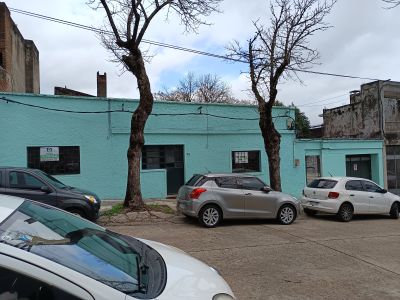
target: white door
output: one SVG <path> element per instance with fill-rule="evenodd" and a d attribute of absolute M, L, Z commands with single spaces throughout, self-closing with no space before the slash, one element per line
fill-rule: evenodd
<path fill-rule="evenodd" d="M 374 213 L 385 213 L 389 212 L 389 200 L 385 195 L 385 193 L 383 193 L 383 189 L 374 183 L 369 181 L 363 180 L 362 182 L 365 190 L 370 200 L 370 205 L 369 212 Z"/>
<path fill-rule="evenodd" d="M 368 192 L 364 191 L 363 184 L 362 186 L 361 180 L 350 180 L 346 182 L 345 186 L 346 192 L 350 200 L 354 207 L 354 213 L 367 213 L 369 212 L 370 202 L 370 196 Z"/>

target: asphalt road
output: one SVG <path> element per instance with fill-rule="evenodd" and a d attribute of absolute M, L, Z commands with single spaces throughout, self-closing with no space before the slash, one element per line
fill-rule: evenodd
<path fill-rule="evenodd" d="M 342 223 L 330 216 L 319 216 L 312 218 L 302 216 L 291 226 L 282 226 L 273 221 L 229 221 L 214 229 L 207 229 L 199 226 L 197 222 L 180 217 L 163 224 L 147 224 L 141 225 L 108 227 L 112 230 L 142 238 L 151 239 L 178 247 L 219 270 L 222 275 L 230 285 L 238 299 L 244 300 L 251 299 L 400 299 L 400 220 L 394 220 L 384 216 L 370 216 L 356 217 L 351 223 Z"/>

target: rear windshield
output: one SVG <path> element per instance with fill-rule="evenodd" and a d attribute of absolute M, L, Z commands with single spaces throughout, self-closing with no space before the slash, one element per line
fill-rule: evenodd
<path fill-rule="evenodd" d="M 201 178 L 204 176 L 200 174 L 195 174 L 195 176 L 194 174 L 190 180 L 189 178 L 189 181 L 184 185 L 191 186 L 195 186 L 196 182 Z"/>
<path fill-rule="evenodd" d="M 330 189 L 334 188 L 337 183 L 337 181 L 328 179 L 316 179 L 312 181 L 308 186 L 310 188 L 326 189 Z"/>

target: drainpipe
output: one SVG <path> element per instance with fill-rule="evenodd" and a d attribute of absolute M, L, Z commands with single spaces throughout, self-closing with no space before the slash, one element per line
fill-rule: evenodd
<path fill-rule="evenodd" d="M 384 111 L 382 99 L 382 90 L 385 85 L 385 83 L 389 82 L 391 79 L 389 79 L 382 82 L 382 85 L 380 85 L 380 80 L 378 80 L 378 94 L 379 108 L 380 128 L 380 135 L 383 142 L 382 156 L 383 164 L 384 187 L 387 189 L 388 188 L 387 177 L 387 168 L 386 151 L 385 132 L 384 125 L 385 121 L 384 116 Z"/>

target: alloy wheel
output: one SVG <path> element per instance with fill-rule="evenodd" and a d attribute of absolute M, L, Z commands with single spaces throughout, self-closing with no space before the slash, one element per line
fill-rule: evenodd
<path fill-rule="evenodd" d="M 295 214 L 294 210 L 290 206 L 286 206 L 282 208 L 280 212 L 280 219 L 283 224 L 289 224 L 294 220 Z"/>
<path fill-rule="evenodd" d="M 344 204 L 340 209 L 340 219 L 345 222 L 349 222 L 352 219 L 353 215 L 353 210 L 351 206 L 347 204 Z"/>
<path fill-rule="evenodd" d="M 204 224 L 210 227 L 211 227 L 215 226 L 218 222 L 220 217 L 219 211 L 215 208 L 213 207 L 209 207 L 205 209 L 202 215 L 202 217 Z"/>

